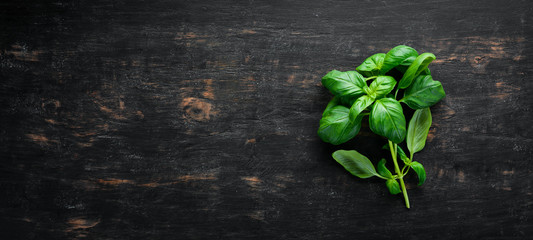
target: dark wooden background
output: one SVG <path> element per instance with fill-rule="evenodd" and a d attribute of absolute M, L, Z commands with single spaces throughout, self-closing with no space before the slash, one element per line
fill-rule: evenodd
<path fill-rule="evenodd" d="M 533 4 L 529 1 L 255 1 L 22 1 L 0 1 L 0 239 L 424 239 L 531 239 L 533 232 L 533 78 Z M 356 149 L 375 161 L 388 154 L 379 149 L 386 141 L 370 133 L 366 126 L 355 140 L 337 147 L 322 142 L 316 134 L 321 113 L 331 96 L 319 81 L 331 69 L 352 70 L 369 55 L 385 51 L 402 43 L 424 52 L 433 52 L 438 58 L 430 67 L 434 78 L 441 81 L 448 96 L 432 108 L 433 123 L 426 148 L 415 157 L 427 167 L 427 184 L 416 188 L 416 178 L 406 179 L 413 209 L 405 209 L 401 196 L 391 196 L 380 179 L 359 179 L 350 175 L 329 156 L 336 149 Z"/>

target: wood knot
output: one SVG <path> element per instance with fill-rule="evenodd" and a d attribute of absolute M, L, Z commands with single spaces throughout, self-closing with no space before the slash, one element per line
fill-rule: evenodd
<path fill-rule="evenodd" d="M 184 118 L 195 120 L 198 121 L 205 121 L 210 120 L 211 116 L 216 114 L 216 111 L 213 110 L 213 105 L 201 99 L 189 97 L 190 98 L 184 98 L 181 103 L 181 107 L 185 112 Z"/>

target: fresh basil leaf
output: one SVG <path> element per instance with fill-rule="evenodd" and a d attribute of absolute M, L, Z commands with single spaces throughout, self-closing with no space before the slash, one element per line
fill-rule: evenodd
<path fill-rule="evenodd" d="M 374 176 L 379 176 L 370 160 L 361 154 L 354 150 L 336 150 L 332 155 L 333 158 L 352 174 L 358 177 L 363 178 L 368 178 Z"/>
<path fill-rule="evenodd" d="M 410 161 L 410 160 L 405 153 L 402 148 L 398 145 L 397 146 L 397 152 L 400 158 L 404 163 L 404 164 L 408 165 Z M 390 150 L 389 144 L 387 143 L 381 148 L 385 150 Z"/>
<path fill-rule="evenodd" d="M 325 142 L 328 142 L 337 145 L 345 142 L 356 136 L 360 129 L 363 116 L 359 114 L 375 101 L 370 97 L 365 95 L 355 100 L 350 109 L 342 105 L 342 97 L 334 97 L 328 104 L 323 113 L 323 117 L 320 121 L 320 126 L 318 132 L 319 137 Z"/>
<path fill-rule="evenodd" d="M 364 77 L 356 71 L 352 71 L 342 72 L 335 70 L 331 71 L 322 78 L 322 84 L 332 93 L 337 96 L 342 97 L 346 97 L 357 98 L 364 95 L 363 87 L 367 87 Z"/>
<path fill-rule="evenodd" d="M 411 119 L 409 123 L 407 134 L 406 143 L 407 141 L 407 146 L 411 154 L 413 154 L 420 151 L 424 148 L 427 137 L 432 121 L 431 113 L 429 108 L 424 108 L 416 110 Z"/>
<path fill-rule="evenodd" d="M 398 66 L 402 66 L 409 67 L 415 60 L 418 56 L 418 54 L 414 55 L 414 54 L 410 56 L 401 62 Z"/>
<path fill-rule="evenodd" d="M 438 81 L 434 81 L 430 75 L 421 75 L 416 78 L 414 82 L 410 87 L 405 90 L 404 97 L 399 102 L 403 102 L 413 109 L 419 109 L 429 107 L 435 104 L 445 97 L 445 93 L 443 89 L 442 84 Z"/>
<path fill-rule="evenodd" d="M 425 182 L 426 178 L 426 173 L 424 168 L 423 165 L 418 162 L 415 161 L 411 163 L 410 166 L 416 173 L 419 179 L 418 186 L 422 185 Z"/>
<path fill-rule="evenodd" d="M 385 53 L 378 53 L 369 57 L 360 65 L 355 69 L 364 76 L 366 77 L 377 76 L 380 74 L 380 71 L 382 67 L 385 56 Z"/>
<path fill-rule="evenodd" d="M 377 166 L 377 170 L 380 175 L 386 178 L 390 178 L 389 179 L 393 178 L 393 176 L 391 172 L 387 169 L 385 165 L 386 161 L 383 157 L 378 164 Z"/>
<path fill-rule="evenodd" d="M 339 97 L 335 96 L 340 99 L 339 105 L 342 105 L 349 108 L 350 107 L 354 104 L 353 103 L 359 98 L 356 98 L 348 96 L 343 96 Z"/>
<path fill-rule="evenodd" d="M 386 181 L 386 185 L 390 193 L 394 195 L 400 193 L 401 191 L 399 184 L 396 179 L 389 179 Z"/>
<path fill-rule="evenodd" d="M 386 73 L 395 67 L 401 64 L 403 65 L 405 64 L 410 65 L 409 61 L 407 59 L 411 58 L 412 57 L 417 58 L 418 54 L 416 50 L 410 47 L 403 45 L 399 45 L 390 50 L 386 55 L 384 59 L 382 68 L 381 69 L 381 74 L 385 74 Z"/>
<path fill-rule="evenodd" d="M 374 102 L 374 99 L 367 95 L 363 95 L 355 101 L 353 105 L 351 106 L 349 115 L 350 119 L 355 119 L 360 116 L 359 114 L 368 107 Z"/>
<path fill-rule="evenodd" d="M 396 84 L 396 82 L 394 78 L 390 76 L 378 76 L 370 85 L 369 87 L 364 89 L 366 93 L 374 98 L 378 98 L 386 95 L 393 90 Z"/>
<path fill-rule="evenodd" d="M 400 65 L 396 66 L 395 68 L 403 74 L 414 61 L 415 60 L 417 56 L 411 56 L 403 61 Z"/>
<path fill-rule="evenodd" d="M 413 80 L 416 77 L 425 70 L 432 61 L 435 60 L 435 56 L 431 53 L 424 53 L 420 55 L 419 55 L 409 67 L 403 76 L 399 83 L 399 88 L 404 89 L 410 86 Z"/>
<path fill-rule="evenodd" d="M 362 116 L 360 116 L 355 119 L 350 119 L 349 117 L 350 109 L 347 108 L 341 105 L 336 105 L 326 112 L 320 121 L 320 126 L 318 132 L 319 137 L 324 141 L 332 144 L 337 145 L 341 144 L 351 139 L 356 136 L 360 129 L 361 125 Z"/>
<path fill-rule="evenodd" d="M 383 98 L 376 101 L 373 105 L 369 120 L 370 125 L 370 129 L 375 133 L 379 135 L 383 136 L 395 143 L 401 143 L 405 139 L 406 131 L 405 127 L 406 123 L 402 108 L 399 102 L 391 98 Z"/>
<path fill-rule="evenodd" d="M 405 164 L 409 164 L 410 160 L 405 153 L 402 148 L 398 145 L 397 147 L 397 151 L 400 158 L 404 163 Z"/>
<path fill-rule="evenodd" d="M 322 116 L 326 115 L 328 111 L 329 111 L 335 106 L 339 105 L 339 97 L 334 96 L 330 101 L 326 107 L 322 115 Z"/>

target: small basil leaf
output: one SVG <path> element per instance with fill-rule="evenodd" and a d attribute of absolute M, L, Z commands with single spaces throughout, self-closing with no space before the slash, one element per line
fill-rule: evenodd
<path fill-rule="evenodd" d="M 390 193 L 394 195 L 397 194 L 401 192 L 399 184 L 396 179 L 389 179 L 386 181 L 386 185 L 389 190 Z"/>
<path fill-rule="evenodd" d="M 419 75 L 415 80 L 413 84 L 408 88 L 404 91 L 404 97 L 399 101 L 406 103 L 410 108 L 415 109 L 419 109 L 429 107 L 435 104 L 445 97 L 445 93 L 443 89 L 442 84 L 438 81 L 434 81 L 430 75 Z"/>
<path fill-rule="evenodd" d="M 390 178 L 389 179 L 393 178 L 393 176 L 391 172 L 387 169 L 385 165 L 386 161 L 384 158 L 382 159 L 381 159 L 377 166 L 377 170 L 380 175 L 386 178 Z"/>
<path fill-rule="evenodd" d="M 419 179 L 418 186 L 422 185 L 425 182 L 426 178 L 426 173 L 424 168 L 423 165 L 418 162 L 415 161 L 411 163 L 410 166 L 416 173 Z"/>
<path fill-rule="evenodd" d="M 327 142 L 336 145 L 343 143 L 351 139 L 356 136 L 360 129 L 361 125 L 362 116 L 352 119 L 349 118 L 350 109 L 341 105 L 337 105 L 332 107 L 325 113 L 320 121 L 320 126 L 318 132 L 319 137 L 325 142 Z"/>
<path fill-rule="evenodd" d="M 381 69 L 381 74 L 385 74 L 386 73 L 395 67 L 401 64 L 405 64 L 409 65 L 408 62 L 403 62 L 412 57 L 417 58 L 418 54 L 416 50 L 410 47 L 403 45 L 399 45 L 390 50 L 386 55 L 384 59 L 383 65 Z"/>
<path fill-rule="evenodd" d="M 350 119 L 355 119 L 359 116 L 361 116 L 359 114 L 368 107 L 374 102 L 374 99 L 367 95 L 363 95 L 355 101 L 353 105 L 351 106 L 349 115 Z"/>
<path fill-rule="evenodd" d="M 411 119 L 409 123 L 407 134 L 406 143 L 407 141 L 407 146 L 411 154 L 413 154 L 420 151 L 424 148 L 427 137 L 432 121 L 431 113 L 429 108 L 424 108 L 416 110 Z"/>
<path fill-rule="evenodd" d="M 337 96 L 344 97 L 344 96 L 353 98 L 357 98 L 364 94 L 363 88 L 367 86 L 364 77 L 356 71 L 352 71 L 342 72 L 335 70 L 331 71 L 322 78 L 322 84 L 332 93 Z"/>
<path fill-rule="evenodd" d="M 354 150 L 336 150 L 332 155 L 333 158 L 352 174 L 358 177 L 363 178 L 368 178 L 374 176 L 379 176 L 370 160 L 361 154 Z"/>
<path fill-rule="evenodd" d="M 404 164 L 409 165 L 410 160 L 405 153 L 402 148 L 398 145 L 397 146 L 397 152 L 400 158 L 404 163 Z M 381 148 L 385 150 L 387 150 L 391 151 L 388 143 Z"/>
<path fill-rule="evenodd" d="M 394 78 L 390 76 L 378 76 L 370 85 L 369 87 L 365 89 L 367 94 L 373 97 L 374 98 L 378 98 L 386 95 L 393 90 L 396 84 L 396 82 Z"/>
<path fill-rule="evenodd" d="M 397 147 L 397 151 L 400 158 L 406 165 L 409 164 L 410 160 L 405 153 L 402 148 L 398 145 Z"/>
<path fill-rule="evenodd" d="M 419 55 L 409 67 L 403 76 L 399 83 L 399 88 L 404 89 L 410 86 L 413 80 L 417 76 L 424 71 L 430 63 L 434 60 L 435 60 L 435 56 L 431 53 L 424 53 L 420 55 Z"/>
<path fill-rule="evenodd" d="M 355 69 L 364 76 L 367 77 L 376 76 L 380 74 L 381 67 L 382 67 L 385 56 L 385 53 L 378 53 L 369 57 L 360 65 Z"/>
<path fill-rule="evenodd" d="M 383 136 L 395 143 L 401 143 L 405 139 L 406 131 L 405 127 L 406 123 L 402 108 L 399 102 L 391 98 L 383 98 L 376 101 L 373 105 L 369 120 L 370 129 L 375 133 L 379 135 Z"/>

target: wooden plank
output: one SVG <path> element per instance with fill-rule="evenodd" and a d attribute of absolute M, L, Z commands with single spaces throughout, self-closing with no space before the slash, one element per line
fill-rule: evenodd
<path fill-rule="evenodd" d="M 530 2 L 478 1 L 388 1 L 372 2 L 330 1 L 87 1 L 45 3 L 27 1 L 18 3 L 0 3 L 0 159 L 0 221 L 2 239 L 58 239 L 69 238 L 110 239 L 138 238 L 159 239 L 234 239 L 253 238 L 276 239 L 337 239 L 342 238 L 399 239 L 524 239 L 533 234 L 532 179 L 533 131 L 531 127 L 533 32 Z M 413 209 L 405 210 L 401 197 L 389 195 L 382 181 L 375 179 L 361 180 L 350 175 L 329 156 L 337 149 L 356 149 L 376 161 L 388 155 L 380 149 L 386 141 L 372 134 L 366 124 L 357 138 L 338 147 L 321 142 L 316 133 L 321 113 L 331 96 L 319 81 L 329 70 L 351 70 L 370 55 L 404 43 L 422 52 L 433 52 L 438 59 L 430 65 L 433 77 L 442 82 L 448 97 L 432 108 L 433 124 L 426 148 L 415 157 L 426 166 L 428 178 L 423 187 L 416 187 L 416 178 L 406 179 Z"/>

